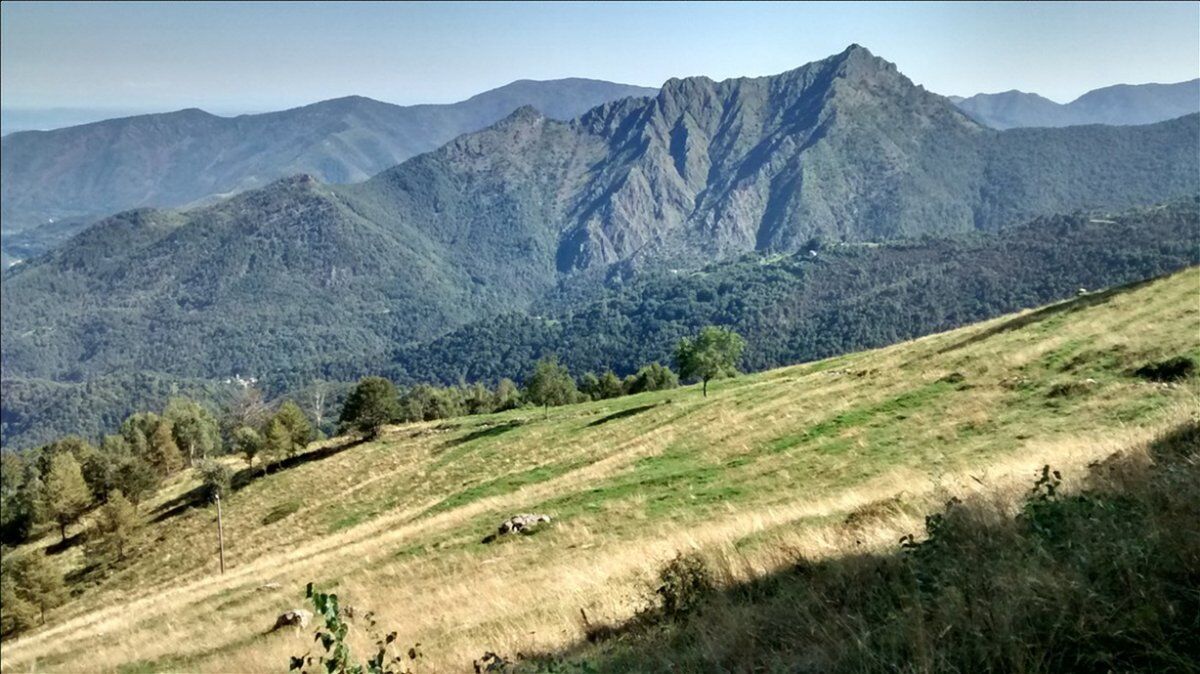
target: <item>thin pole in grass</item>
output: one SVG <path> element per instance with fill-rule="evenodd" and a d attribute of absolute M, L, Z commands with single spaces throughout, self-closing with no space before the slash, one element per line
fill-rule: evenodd
<path fill-rule="evenodd" d="M 219 549 L 220 572 L 223 576 L 225 569 L 224 553 L 222 513 L 221 508 L 220 495 L 216 494 L 214 497 L 217 509 L 217 521 L 218 527 Z"/>

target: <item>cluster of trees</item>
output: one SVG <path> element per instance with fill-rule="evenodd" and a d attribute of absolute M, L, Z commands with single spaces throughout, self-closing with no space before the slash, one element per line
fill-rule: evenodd
<path fill-rule="evenodd" d="M 11 546 L 27 541 L 39 527 L 54 526 L 65 545 L 68 531 L 85 513 L 94 512 L 84 541 L 87 558 L 100 564 L 125 561 L 139 523 L 138 505 L 154 494 L 165 479 L 188 466 L 196 468 L 209 498 L 229 489 L 230 468 L 215 457 L 236 450 L 251 466 L 257 458 L 265 468 L 269 461 L 294 455 L 318 435 L 298 405 L 288 400 L 273 411 L 256 389 L 245 389 L 219 419 L 203 405 L 185 398 L 172 398 L 161 412 L 137 412 L 125 419 L 117 433 L 106 435 L 97 445 L 73 434 L 24 453 L 0 453 L 0 545 Z M 0 580 L 3 597 L 0 619 L 4 636 L 29 627 L 65 598 L 61 574 L 41 549 L 16 554 L 5 548 Z"/>
<path fill-rule="evenodd" d="M 135 506 L 155 493 L 162 480 L 181 469 L 222 451 L 222 439 L 218 423 L 208 408 L 185 398 L 173 398 L 161 413 L 139 411 L 125 419 L 117 433 L 106 435 L 97 445 L 79 436 L 70 435 L 23 454 L 7 453 L 3 455 L 4 469 L 0 479 L 0 542 L 11 544 L 24 541 L 38 524 L 54 523 L 65 542 L 68 527 L 93 505 L 111 502 L 117 496 Z"/>
<path fill-rule="evenodd" d="M 346 401 L 339 422 L 341 432 L 356 431 L 374 439 L 383 425 L 390 423 L 425 421 L 464 415 L 497 412 L 528 405 L 548 407 L 674 388 L 679 385 L 680 377 L 670 367 L 654 362 L 621 379 L 611 368 L 599 375 L 588 371 L 577 381 L 556 355 L 550 354 L 538 360 L 521 389 L 511 379 L 503 378 L 493 390 L 480 383 L 445 388 L 422 384 L 412 387 L 401 394 L 393 382 L 385 378 L 373 376 L 362 379 Z M 745 340 L 731 329 L 707 325 L 694 337 L 684 337 L 676 346 L 675 359 L 684 378 L 702 382 L 705 397 L 711 379 L 735 375 L 745 347 Z"/>
<path fill-rule="evenodd" d="M 56 525 L 65 544 L 68 528 L 90 510 L 96 510 L 86 549 L 89 558 L 121 562 L 127 557 L 139 521 L 138 505 L 155 492 L 162 480 L 187 466 L 196 467 L 206 497 L 213 500 L 230 489 L 231 473 L 227 464 L 214 458 L 228 451 L 240 455 L 251 469 L 258 463 L 266 474 L 272 464 L 296 455 L 320 434 L 297 404 L 288 399 L 273 409 L 258 390 L 246 387 L 218 419 L 203 405 L 185 398 L 172 398 L 161 413 L 138 412 L 125 419 L 117 433 L 105 436 L 98 446 L 74 434 L 24 454 L 3 452 L 0 476 L 0 543 L 11 545 L 25 541 L 38 526 Z M 542 408 L 678 387 L 680 376 L 657 361 L 622 379 L 610 369 L 599 375 L 589 371 L 577 381 L 555 355 L 540 358 L 522 387 L 504 378 L 492 389 L 479 383 L 449 387 L 419 385 L 400 392 L 390 380 L 380 377 L 364 377 L 345 400 L 338 427 L 373 439 L 384 424 L 502 411 L 528 405 Z M 43 551 L 38 550 L 6 556 L 0 574 L 3 603 L 0 619 L 5 635 L 27 628 L 65 598 L 62 578 Z M 676 344 L 676 360 L 684 377 L 708 383 L 710 379 L 734 375 L 746 342 L 728 328 L 710 326 Z"/>
<path fill-rule="evenodd" d="M 319 437 L 320 433 L 296 403 L 290 400 L 284 400 L 273 413 L 257 389 L 246 389 L 244 396 L 234 403 L 226 417 L 226 432 L 232 451 L 244 459 L 248 467 L 253 467 L 257 459 L 265 475 L 272 463 L 294 456 Z"/>
<path fill-rule="evenodd" d="M 622 379 L 610 370 L 600 375 L 588 371 L 578 383 L 556 356 L 550 355 L 538 360 L 522 388 L 508 378 L 502 378 L 493 389 L 481 383 L 444 387 L 422 384 L 400 391 L 390 379 L 375 376 L 363 378 L 345 401 L 339 423 L 340 432 L 358 432 L 373 439 L 384 424 L 431 420 L 504 411 L 528 405 L 547 407 L 616 397 L 646 391 L 669 389 L 678 386 L 679 377 L 668 367 L 655 362 Z"/>

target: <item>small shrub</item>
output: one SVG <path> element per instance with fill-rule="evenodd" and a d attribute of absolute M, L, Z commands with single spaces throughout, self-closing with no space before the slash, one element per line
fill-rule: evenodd
<path fill-rule="evenodd" d="M 659 586 L 655 591 L 661 601 L 661 607 L 664 615 L 672 618 L 681 616 L 695 611 L 716 589 L 712 574 L 703 558 L 695 553 L 685 554 L 681 553 L 659 571 Z"/>
<path fill-rule="evenodd" d="M 1196 365 L 1194 361 L 1186 357 L 1180 356 L 1157 362 L 1145 364 L 1134 371 L 1135 376 L 1152 381 L 1161 382 L 1174 382 L 1183 380 L 1193 375 L 1196 369 Z"/>
<path fill-rule="evenodd" d="M 473 662 L 473 666 L 475 674 L 492 673 L 503 673 L 512 672 L 513 663 L 505 657 L 489 651 L 484 654 L 480 659 Z"/>

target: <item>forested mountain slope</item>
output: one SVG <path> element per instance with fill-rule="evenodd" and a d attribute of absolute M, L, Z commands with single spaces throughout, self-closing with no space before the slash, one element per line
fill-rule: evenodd
<path fill-rule="evenodd" d="M 584 79 L 519 81 L 454 104 L 400 106 L 357 96 L 335 99 L 288 110 L 224 118 L 196 109 L 115 119 L 45 132 L 19 132 L 3 137 L 0 164 L 0 195 L 6 251 L 21 258 L 36 254 L 101 216 L 136 207 L 173 207 L 257 187 L 286 176 L 305 172 L 332 184 L 360 181 L 420 153 L 430 151 L 461 134 L 485 128 L 523 105 L 533 105 L 551 118 L 570 119 L 602 103 L 624 97 L 654 95 L 655 89 Z"/>
<path fill-rule="evenodd" d="M 402 384 L 478 382 L 493 384 L 504 376 L 522 382 L 538 357 L 555 352 L 575 375 L 612 369 L 623 377 L 652 361 L 671 363 L 675 341 L 707 324 L 729 325 L 746 337 L 749 344 L 742 365 L 757 370 L 893 343 L 1010 311 L 1168 272 L 1200 262 L 1196 239 L 1200 226 L 1200 205 L 1195 198 L 1156 207 L 1044 217 L 994 234 L 979 233 L 950 238 L 926 238 L 886 244 L 834 244 L 794 254 L 751 254 L 689 272 L 658 271 L 604 284 L 567 284 L 538 300 L 538 314 L 511 312 L 469 323 L 433 340 L 398 343 L 382 356 L 322 365 L 296 358 L 291 365 L 259 380 L 270 393 L 309 399 L 304 390 L 315 382 L 331 393 L 327 380 L 351 381 L 366 372 L 383 373 Z M 89 376 L 81 383 L 6 376 L 1 397 L 5 446 L 31 446 L 74 431 L 98 437 L 134 410 L 163 405 L 173 390 L 221 404 L 236 387 L 217 381 L 132 371 Z M 126 354 L 131 365 L 157 357 L 153 346 Z M 196 357 L 189 352 L 171 354 L 180 363 Z M 223 357 L 215 348 L 199 352 L 210 358 Z M 265 330 L 262 339 L 281 339 L 281 335 Z M 257 333 L 247 327 L 246 340 Z"/>
<path fill-rule="evenodd" d="M 308 176 L 291 177 L 206 207 L 182 211 L 136 211 L 113 215 L 49 254 L 5 272 L 2 285 L 3 376 L 71 382 L 143 370 L 174 377 L 211 379 L 240 375 L 293 382 L 313 377 L 348 378 L 391 367 L 396 351 L 415 348 L 474 321 L 511 313 L 547 314 L 546 294 L 666 270 L 686 271 L 748 253 L 792 254 L 823 244 L 857 244 L 994 232 L 1039 216 L 1088 209 L 1111 211 L 1195 195 L 1200 187 L 1200 114 L 1148 126 L 991 130 L 970 120 L 947 100 L 916 87 L 892 65 L 855 45 L 840 54 L 773 77 L 671 80 L 654 98 L 628 98 L 604 104 L 569 122 L 556 121 L 526 106 L 496 124 L 352 185 L 328 185 Z M 1188 263 L 1177 228 L 1167 239 L 1134 236 L 1125 244 L 1130 256 L 1147 255 L 1141 267 L 1095 267 L 1100 285 L 1128 278 L 1134 268 L 1144 275 Z M 809 348 L 796 345 L 777 352 L 808 358 Z M 742 316 L 768 309 L 745 303 Z"/>

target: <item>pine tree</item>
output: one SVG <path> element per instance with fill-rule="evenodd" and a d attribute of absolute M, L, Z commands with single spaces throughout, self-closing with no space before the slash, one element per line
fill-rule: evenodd
<path fill-rule="evenodd" d="M 311 442 L 314 434 L 312 425 L 299 407 L 293 402 L 289 400 L 284 402 L 274 416 L 286 429 L 289 439 L 284 453 L 289 457 L 302 450 Z"/>
<path fill-rule="evenodd" d="M 117 489 L 112 492 L 107 503 L 99 511 L 95 529 L 101 537 L 93 552 L 108 556 L 115 556 L 117 561 L 123 561 L 128 544 L 138 523 L 138 519 L 134 505 Z"/>
<path fill-rule="evenodd" d="M 36 624 L 38 608 L 25 597 L 18 586 L 14 571 L 16 564 L 11 554 L 5 554 L 0 560 L 0 637 L 7 637 L 28 629 Z"/>
<path fill-rule="evenodd" d="M 46 611 L 62 604 L 67 596 L 62 575 L 43 552 L 35 550 L 27 553 L 11 561 L 12 593 L 20 600 L 26 602 L 37 609 L 44 625 Z"/>
<path fill-rule="evenodd" d="M 161 476 L 167 476 L 179 470 L 183 464 L 183 460 L 172 430 L 171 421 L 163 419 L 157 424 L 148 438 L 147 445 L 147 456 L 148 462 Z"/>
<path fill-rule="evenodd" d="M 79 464 L 71 454 L 65 453 L 54 456 L 51 462 L 49 474 L 45 478 L 43 494 L 46 516 L 60 525 L 61 540 L 66 541 L 65 532 L 67 525 L 78 519 L 92 502 L 92 496 L 83 478 Z"/>

